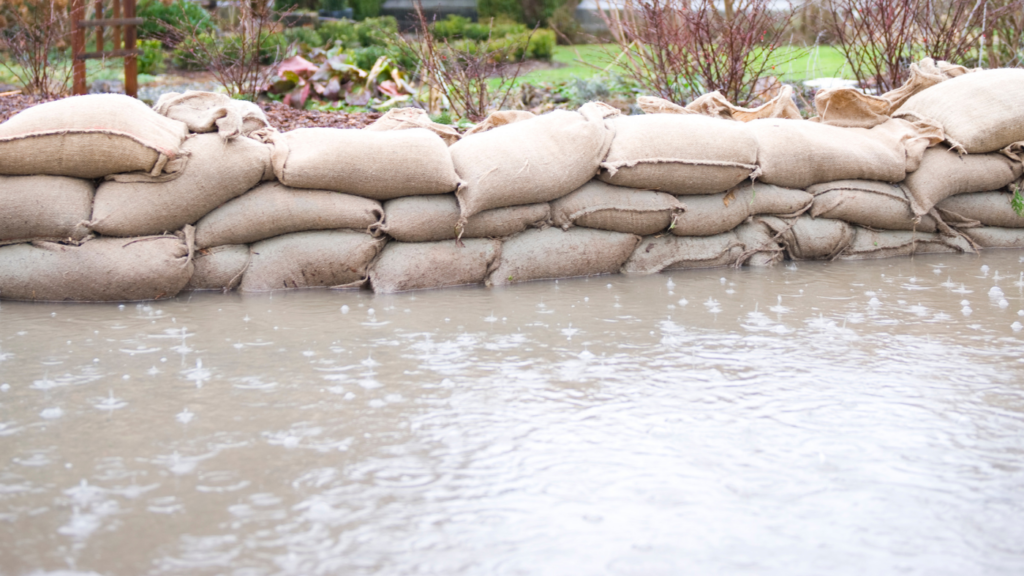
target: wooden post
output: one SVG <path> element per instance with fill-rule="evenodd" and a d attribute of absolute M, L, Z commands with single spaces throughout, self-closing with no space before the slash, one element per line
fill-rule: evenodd
<path fill-rule="evenodd" d="M 124 70 L 125 80 L 125 91 L 128 96 L 137 97 L 138 91 L 138 77 L 137 57 L 135 53 L 136 45 L 137 25 L 127 25 L 125 32 L 125 50 L 130 52 L 125 58 Z M 124 0 L 124 4 L 125 18 L 130 19 L 136 17 L 136 0 Z"/>
<path fill-rule="evenodd" d="M 104 49 L 104 29 L 102 25 L 96 27 L 95 35 L 96 43 L 95 51 L 102 52 Z M 103 0 L 94 0 L 94 19 L 100 19 L 104 18 Z"/>
<path fill-rule="evenodd" d="M 121 50 L 122 30 L 122 26 L 117 25 L 113 27 L 112 36 L 112 50 Z M 115 20 L 121 18 L 121 0 L 113 0 L 112 12 L 112 16 Z"/>
<path fill-rule="evenodd" d="M 73 94 L 79 95 L 86 93 L 86 64 L 84 60 L 79 59 L 79 55 L 85 52 L 85 29 L 78 24 L 85 17 L 84 0 L 70 0 L 70 9 L 72 24 L 72 45 L 73 61 L 72 65 L 73 77 Z"/>

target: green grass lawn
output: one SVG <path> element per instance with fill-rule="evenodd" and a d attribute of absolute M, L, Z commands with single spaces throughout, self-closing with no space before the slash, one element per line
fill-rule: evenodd
<path fill-rule="evenodd" d="M 534 71 L 521 77 L 519 81 L 536 84 L 565 82 L 575 78 L 588 78 L 600 74 L 606 69 L 615 70 L 614 62 L 619 53 L 617 45 L 612 44 L 596 45 L 556 46 L 552 61 L 565 65 L 558 68 Z M 852 79 L 849 69 L 842 54 L 834 48 L 827 46 L 818 46 L 810 48 L 787 46 L 775 52 L 772 59 L 776 68 L 774 73 L 785 82 L 797 82 L 808 79 L 824 77 L 839 77 Z"/>

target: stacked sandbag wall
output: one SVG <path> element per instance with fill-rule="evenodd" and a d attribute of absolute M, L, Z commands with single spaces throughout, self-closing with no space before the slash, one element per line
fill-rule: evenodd
<path fill-rule="evenodd" d="M 629 117 L 602 103 L 535 116 L 525 112 L 498 112 L 464 135 L 433 122 L 419 109 L 395 109 L 366 130 L 313 128 L 281 133 L 271 129 L 257 107 L 197 91 L 163 98 L 153 110 L 128 97 L 109 95 L 74 97 L 26 110 L 0 126 L 0 298 L 28 300 L 140 300 L 172 297 L 182 290 L 265 291 L 302 288 L 368 288 L 380 293 L 463 285 L 493 285 L 612 273 L 649 274 L 667 270 L 729 266 L 770 266 L 782 260 L 858 259 L 1024 246 L 1024 219 L 1012 208 L 1013 188 L 1021 184 L 1024 108 L 1002 92 L 1024 90 L 1024 69 L 972 72 L 924 62 L 904 88 L 877 98 L 843 91 L 818 93 L 819 117 L 798 120 L 788 91 L 757 109 L 738 108 L 713 93 L 685 107 L 646 97 L 639 102 L 648 113 Z"/>

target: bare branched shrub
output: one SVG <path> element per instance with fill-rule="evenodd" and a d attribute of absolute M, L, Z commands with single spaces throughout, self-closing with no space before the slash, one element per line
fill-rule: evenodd
<path fill-rule="evenodd" d="M 601 12 L 621 52 L 615 63 L 627 77 L 661 97 L 679 103 L 711 91 L 718 91 L 731 101 L 744 105 L 757 98 L 772 70 L 772 55 L 782 46 L 786 28 L 793 17 L 792 8 L 778 9 L 778 4 L 769 0 L 743 0 L 727 3 L 725 11 L 720 11 L 715 0 L 625 0 L 621 10 L 605 10 Z"/>
<path fill-rule="evenodd" d="M 48 97 L 66 95 L 69 91 L 71 72 L 71 62 L 65 51 L 69 42 L 70 24 L 65 4 L 54 0 L 29 0 L 19 3 L 6 3 L 0 7 L 0 18 L 5 22 L 0 34 L 0 49 L 7 57 L 0 59 L 0 63 L 21 80 L 25 92 Z"/>
<path fill-rule="evenodd" d="M 201 26 L 195 25 L 173 31 L 181 38 L 176 50 L 185 53 L 189 60 L 206 66 L 230 96 L 254 101 L 269 82 L 274 73 L 276 65 L 285 57 L 283 45 L 273 43 L 271 34 L 280 18 L 288 12 L 275 12 L 268 3 L 257 0 L 243 0 L 238 2 L 237 23 L 231 32 L 218 34 L 204 31 Z"/>
<path fill-rule="evenodd" d="M 432 111 L 437 109 L 437 98 L 442 97 L 446 100 L 452 116 L 477 122 L 485 118 L 490 111 L 500 109 L 505 106 L 515 86 L 522 64 L 522 59 L 515 58 L 515 54 L 525 52 L 531 35 L 522 39 L 511 38 L 477 43 L 469 40 L 458 40 L 436 39 L 431 32 L 429 23 L 422 10 L 420 3 L 416 2 L 416 25 L 417 39 L 403 39 L 404 47 L 414 53 L 419 63 L 419 76 L 431 89 L 430 106 Z"/>
<path fill-rule="evenodd" d="M 984 62 L 984 41 L 991 40 L 993 27 L 1004 17 L 1015 18 L 1024 6 L 1022 0 L 832 0 L 833 12 L 824 20 L 829 33 L 848 61 L 855 76 L 862 85 L 883 92 L 899 87 L 909 76 L 909 64 L 928 57 L 968 66 L 981 66 Z M 1019 28 L 1007 35 L 1019 37 L 1021 33 Z"/>

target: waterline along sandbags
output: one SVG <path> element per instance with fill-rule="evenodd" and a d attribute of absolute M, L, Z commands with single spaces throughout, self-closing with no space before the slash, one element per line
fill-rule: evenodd
<path fill-rule="evenodd" d="M 774 236 L 785 249 L 791 260 L 833 259 L 843 252 L 854 240 L 855 230 L 851 225 L 840 220 L 818 219 L 807 216 L 789 219 L 772 216 L 758 216 L 754 220 L 764 223 L 774 232 Z"/>
<path fill-rule="evenodd" d="M 268 138 L 274 147 L 272 159 L 275 177 L 283 184 L 289 187 L 336 191 L 379 200 L 385 200 L 405 196 L 454 192 L 460 183 L 444 140 L 430 131 L 422 128 L 383 131 L 349 130 L 326 128 L 303 128 L 284 133 L 271 134 Z"/>
<path fill-rule="evenodd" d="M 601 164 L 600 179 L 614 185 L 658 191 L 679 195 L 712 194 L 726 191 L 751 176 L 757 174 L 758 141 L 755 134 L 750 128 L 751 124 L 698 115 L 653 114 L 615 118 L 610 122 L 616 134 L 606 159 Z"/>
<path fill-rule="evenodd" d="M 740 243 L 744 244 L 744 251 L 736 261 L 735 266 L 770 267 L 783 260 L 785 256 L 784 250 L 776 240 L 774 232 L 764 223 L 751 219 L 737 227 L 733 231 Z"/>
<path fill-rule="evenodd" d="M 940 202 L 935 206 L 939 213 L 953 221 L 972 220 L 984 226 L 1011 228 L 1024 228 L 1024 216 L 1018 215 L 1011 205 L 1013 194 L 1000 191 L 982 192 L 957 195 Z"/>
<path fill-rule="evenodd" d="M 186 124 L 159 115 L 140 101 L 123 95 L 100 94 L 66 98 L 28 108 L 0 125 L 0 175 L 56 175 L 90 179 L 117 173 L 141 171 L 156 175 L 163 173 L 168 162 L 178 157 L 181 144 L 188 135 Z"/>
<path fill-rule="evenodd" d="M 990 227 L 982 227 L 966 229 L 964 232 L 975 244 L 983 248 L 1024 248 L 1024 230 L 1017 228 L 1012 228 Z"/>
<path fill-rule="evenodd" d="M 640 240 L 637 235 L 574 227 L 566 232 L 556 227 L 542 230 L 528 230 L 504 241 L 499 267 L 488 276 L 486 284 L 492 286 L 511 284 L 535 280 L 563 278 L 615 273 L 631 254 Z"/>
<path fill-rule="evenodd" d="M 668 229 L 679 214 L 683 212 L 684 206 L 676 197 L 665 193 L 638 190 L 613 186 L 597 180 L 592 180 L 577 190 L 551 203 L 552 220 L 554 225 L 567 229 L 575 225 L 591 228 L 642 235 L 654 234 Z"/>
<path fill-rule="evenodd" d="M 56 176 L 0 176 L 0 243 L 31 240 L 61 240 L 80 241 L 90 232 L 88 226 L 91 213 L 94 190 L 92 183 L 85 180 Z"/>
<path fill-rule="evenodd" d="M 945 138 L 956 151 L 971 154 L 982 154 L 1001 150 L 1014 143 L 1024 141 L 1024 99 L 1020 98 L 1024 90 L 1024 69 L 1015 68 L 980 71 L 956 77 L 919 92 L 907 100 L 896 114 L 897 117 L 930 120 L 938 123 L 944 130 Z"/>
<path fill-rule="evenodd" d="M 909 192 L 914 212 L 918 216 L 927 213 L 936 203 L 957 194 L 997 190 L 1006 186 L 1022 175 L 1022 164 L 1002 154 L 976 154 L 960 155 L 948 148 L 940 146 L 927 151 L 917 171 L 907 176 L 904 185 Z"/>
<path fill-rule="evenodd" d="M 836 258 L 850 260 L 885 258 L 931 253 L 975 253 L 970 243 L 960 236 L 946 236 L 939 234 L 907 231 L 873 230 L 857 227 L 853 241 Z"/>
<path fill-rule="evenodd" d="M 0 247 L 0 298 L 18 300 L 59 301 L 127 301 L 171 298 L 184 288 L 193 272 L 189 246 L 181 236 L 168 235 L 133 239 L 109 238 L 93 239 L 76 246 L 47 242 L 24 243 Z"/>
<path fill-rule="evenodd" d="M 925 124 L 920 125 L 896 119 L 892 119 L 871 129 L 857 128 L 843 128 L 809 121 L 769 119 L 752 121 L 746 124 L 755 134 L 759 144 L 758 161 L 761 170 L 760 181 L 789 188 L 804 189 L 815 184 L 847 179 L 853 179 L 900 182 L 911 172 L 917 169 L 926 148 L 941 141 L 941 132 Z"/>
<path fill-rule="evenodd" d="M 384 233 L 401 242 L 431 242 L 457 238 L 460 211 L 457 200 L 453 194 L 432 196 L 411 196 L 390 200 L 384 203 L 385 218 L 383 224 L 374 228 L 374 232 Z M 546 225 L 550 217 L 550 209 L 547 202 L 487 210 L 470 217 L 462 228 L 462 238 L 506 237 L 521 232 L 529 227 L 541 227 Z"/>
<path fill-rule="evenodd" d="M 196 225 L 196 245 L 199 249 L 228 244 L 247 244 L 287 233 L 314 230 L 353 229 L 365 232 L 382 221 L 384 212 L 380 203 L 374 200 L 336 192 L 290 188 L 276 182 L 267 182 L 242 195 L 227 202 L 206 215 Z"/>
<path fill-rule="evenodd" d="M 465 239 L 461 245 L 449 241 L 414 243 L 389 242 L 371 266 L 369 273 L 369 282 L 375 293 L 387 293 L 483 283 L 488 274 L 496 268 L 502 249 L 502 241 L 490 239 Z"/>
<path fill-rule="evenodd" d="M 336 288 L 359 287 L 366 281 L 368 265 L 383 247 L 385 240 L 365 233 L 345 230 L 301 232 L 288 234 L 251 244 L 251 261 L 242 278 L 240 290 L 244 292 L 302 288 L 329 287 Z"/>
<path fill-rule="evenodd" d="M 466 183 L 456 192 L 461 210 L 459 225 L 464 225 L 469 217 L 489 209 L 546 202 L 565 196 L 594 177 L 612 142 L 613 131 L 606 125 L 605 116 L 617 112 L 604 105 L 590 103 L 575 112 L 557 110 L 544 115 L 500 126 L 484 132 L 465 137 L 450 148 L 455 170 Z"/>
<path fill-rule="evenodd" d="M 678 217 L 671 232 L 678 236 L 710 236 L 732 230 L 752 215 L 767 214 L 795 217 L 810 208 L 814 197 L 805 191 L 789 189 L 762 183 L 745 183 L 728 192 L 707 196 L 694 196 L 686 198 L 686 211 Z"/>
<path fill-rule="evenodd" d="M 154 234 L 176 229 L 195 222 L 226 201 L 244 193 L 262 180 L 270 171 L 270 148 L 266 145 L 245 137 L 226 140 L 215 134 L 202 134 L 189 139 L 182 148 L 188 155 L 181 170 L 171 175 L 155 177 L 143 174 L 112 175 L 97 188 L 94 205 L 91 228 L 103 235 L 127 237 Z"/>

